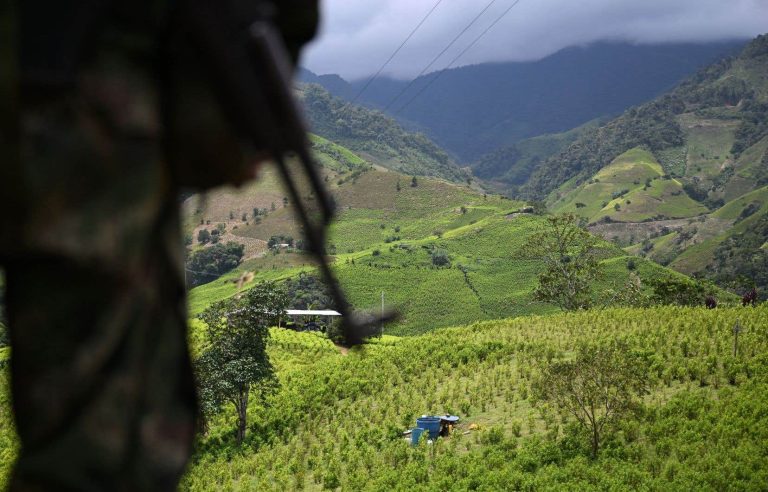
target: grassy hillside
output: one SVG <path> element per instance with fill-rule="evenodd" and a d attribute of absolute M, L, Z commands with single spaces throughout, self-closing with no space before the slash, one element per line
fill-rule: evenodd
<path fill-rule="evenodd" d="M 552 490 L 557 489 L 760 490 L 768 479 L 766 400 L 768 393 L 768 308 L 705 309 L 673 308 L 623 309 L 477 323 L 407 338 L 386 337 L 346 356 L 319 335 L 273 329 L 269 349 L 281 386 L 265 407 L 255 404 L 249 408 L 250 422 L 244 446 L 237 448 L 232 433 L 234 412 L 228 409 L 211 423 L 210 432 L 199 440 L 193 460 L 182 484 L 182 490 L 313 490 L 330 489 L 355 490 Z M 570 356 L 580 343 L 621 339 L 647 359 L 649 392 L 635 416 L 626 417 L 609 436 L 596 460 L 589 459 L 585 439 L 569 419 L 559 417 L 546 405 L 533 399 L 532 387 L 546 361 Z M 454 435 L 411 448 L 401 431 L 413 426 L 416 416 L 447 412 L 462 416 Z M 9 414 L 6 370 L 0 373 L 0 487 L 4 484 L 17 449 Z M 731 328 L 738 318 L 743 328 L 738 355 L 733 356 Z"/>
<path fill-rule="evenodd" d="M 548 195 L 551 210 L 576 212 L 590 222 L 592 231 L 625 247 L 631 254 L 641 254 L 685 273 L 704 275 L 740 291 L 756 281 L 763 297 L 768 294 L 768 282 L 755 280 L 762 275 L 758 268 L 748 269 L 749 262 L 759 265 L 765 260 L 762 246 L 768 237 L 750 239 L 750 249 L 736 247 L 737 238 L 755 226 L 764 214 L 764 188 L 768 182 L 768 96 L 768 36 L 761 36 L 752 42 L 740 56 L 710 66 L 670 93 L 650 103 L 630 110 L 605 126 L 584 134 L 567 149 L 543 164 L 526 186 L 528 190 L 557 188 Z M 722 276 L 717 272 L 720 268 L 740 273 Z"/>
<path fill-rule="evenodd" d="M 386 303 L 400 308 L 403 316 L 388 332 L 399 335 L 422 333 L 435 328 L 501 317 L 554 312 L 554 307 L 533 301 L 532 294 L 541 265 L 538 261 L 520 259 L 518 254 L 528 237 L 540 228 L 544 218 L 517 212 L 525 205 L 496 195 L 481 194 L 470 188 L 435 179 L 418 178 L 414 187 L 411 177 L 368 164 L 351 151 L 316 137 L 315 150 L 339 209 L 339 216 L 331 231 L 329 249 L 336 272 L 354 305 L 362 309 L 379 307 L 383 292 Z M 241 190 L 218 190 L 207 195 L 201 205 L 195 196 L 185 203 L 187 230 L 194 239 L 201 228 L 211 229 L 222 223 L 226 232 L 225 238 L 247 244 L 245 260 L 237 269 L 210 283 L 193 289 L 190 294 L 190 308 L 194 315 L 213 302 L 236 293 L 234 281 L 245 271 L 255 271 L 255 281 L 284 279 L 314 270 L 311 261 L 300 251 L 292 249 L 267 252 L 266 243 L 273 236 L 299 237 L 300 233 L 293 219 L 291 203 L 283 200 L 273 172 L 265 168 L 262 180 Z M 596 293 L 624 283 L 629 275 L 626 253 L 608 244 L 603 262 L 607 275 L 596 288 Z M 670 272 L 651 262 L 637 258 L 636 268 L 643 278 L 650 280 Z M 449 264 L 437 266 L 433 262 L 434 251 L 446 252 Z M 248 212 L 253 207 L 267 210 L 255 218 Z M 193 250 L 203 247 L 193 241 Z"/>
<path fill-rule="evenodd" d="M 562 152 L 550 158 L 537 169 L 521 192 L 530 196 L 545 196 L 571 179 L 584 182 L 619 155 L 634 147 L 643 146 L 654 153 L 661 162 L 668 174 L 687 179 L 703 188 L 705 194 L 716 193 L 736 175 L 734 164 L 747 151 L 768 134 L 766 119 L 768 96 L 768 36 L 759 36 L 748 45 L 738 57 L 726 59 L 709 66 L 681 84 L 674 90 L 648 103 L 632 108 L 605 125 L 583 135 Z M 761 158 L 758 150 L 748 162 L 739 162 L 742 168 Z"/>
<path fill-rule="evenodd" d="M 568 191 L 567 185 L 560 189 L 559 198 L 549 207 L 555 212 L 572 212 L 585 218 L 591 223 L 599 221 L 632 222 L 640 222 L 652 219 L 670 219 L 692 217 L 707 212 L 707 208 L 689 197 L 684 191 L 680 181 L 665 175 L 663 168 L 650 152 L 640 148 L 634 148 L 620 155 L 586 182 Z"/>
<path fill-rule="evenodd" d="M 471 175 L 459 168 L 453 160 L 440 148 L 422 134 L 407 132 L 392 119 L 380 112 L 353 105 L 333 96 L 317 83 L 299 86 L 298 92 L 313 132 L 326 138 L 343 145 L 368 160 L 373 161 L 387 168 L 411 175 L 439 177 L 447 180 L 463 182 Z"/>
<path fill-rule="evenodd" d="M 329 343 L 313 335 L 275 330 L 270 349 L 282 386 L 268 408 L 252 407 L 252 424 L 244 448 L 237 449 L 229 432 L 233 415 L 223 414 L 200 444 L 182 488 L 186 490 L 232 489 L 243 490 L 286 490 L 295 489 L 390 490 L 633 489 L 684 490 L 761 489 L 768 479 L 768 422 L 764 411 L 768 386 L 768 312 L 765 308 L 716 310 L 667 308 L 648 310 L 616 310 L 479 323 L 405 339 L 388 338 L 344 357 Z M 624 419 L 594 462 L 588 458 L 584 440 L 568 419 L 561 419 L 550 408 L 532 398 L 531 388 L 541 367 L 552 358 L 568 357 L 582 341 L 624 339 L 633 349 L 642 352 L 651 365 L 647 380 L 651 389 L 636 417 Z M 446 412 L 461 415 L 461 424 L 453 436 L 413 448 L 401 435 L 420 414 Z M 744 328 L 739 355 L 733 357 L 731 328 L 737 317 Z"/>
<path fill-rule="evenodd" d="M 672 262 L 671 266 L 681 271 L 694 272 L 708 270 L 712 274 L 719 274 L 718 270 L 725 269 L 729 263 L 753 263 L 758 271 L 768 255 L 760 248 L 768 236 L 768 230 L 761 226 L 768 216 L 768 187 L 764 187 L 735 200 L 713 214 L 713 216 L 731 219 L 734 225 L 718 235 L 707 239 L 683 252 Z M 733 242 L 740 243 L 739 237 L 748 233 L 758 234 L 761 240 L 748 251 L 744 251 L 734 257 L 732 253 L 718 259 L 718 250 L 726 243 Z M 768 284 L 763 281 L 757 285 L 763 288 Z M 720 263 L 719 268 L 715 268 L 716 258 Z"/>

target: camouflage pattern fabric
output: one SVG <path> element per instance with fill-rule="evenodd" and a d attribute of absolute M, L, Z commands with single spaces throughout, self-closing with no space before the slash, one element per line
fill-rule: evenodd
<path fill-rule="evenodd" d="M 148 43 L 115 29 L 80 73 L 75 88 L 54 94 L 32 93 L 20 113 L 20 160 L 14 185 L 23 191 L 23 221 L 14 228 L 15 255 L 7 264 L 7 304 L 12 348 L 11 377 L 14 414 L 22 446 L 11 483 L 11 490 L 167 490 L 175 488 L 190 453 L 194 433 L 195 394 L 186 345 L 186 319 L 176 191 L 162 158 L 157 96 Z"/>
<path fill-rule="evenodd" d="M 165 1 L 116 2 L 101 35 L 94 41 L 71 86 L 50 91 L 13 84 L 15 60 L 9 36 L 0 51 L 0 66 L 9 67 L 0 77 L 0 108 L 18 112 L 13 122 L 5 111 L 0 117 L 0 205 L 7 223 L 0 238 L 0 262 L 6 270 L 6 299 L 12 351 L 11 384 L 14 411 L 21 447 L 10 490 L 170 490 L 176 487 L 191 452 L 195 426 L 195 393 L 186 341 L 186 315 L 177 180 L 166 161 L 157 69 L 158 38 Z M 0 0 L 0 27 L 15 27 L 12 17 L 14 1 Z M 317 18 L 315 1 L 286 3 L 309 7 L 312 35 Z M 229 162 L 210 162 L 211 166 L 243 166 L 240 159 Z M 310 37 L 304 29 L 301 43 Z"/>

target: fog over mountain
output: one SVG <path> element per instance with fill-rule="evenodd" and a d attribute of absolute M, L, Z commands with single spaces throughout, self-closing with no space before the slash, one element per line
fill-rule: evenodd
<path fill-rule="evenodd" d="M 465 163 L 470 163 L 483 154 L 534 136 L 565 131 L 596 118 L 616 115 L 631 106 L 648 100 L 668 90 L 703 66 L 740 50 L 745 43 L 731 41 L 704 43 L 671 43 L 651 45 L 639 45 L 623 42 L 598 42 L 587 46 L 569 47 L 538 61 L 489 63 L 467 66 L 421 77 L 412 84 L 382 76 L 368 86 L 357 102 L 387 111 L 407 127 L 422 131 Z M 349 83 L 338 75 L 318 75 L 304 70 L 300 76 L 301 81 L 318 83 L 339 97 L 352 101 L 365 84 L 364 80 Z"/>
<path fill-rule="evenodd" d="M 637 44 L 652 44 L 672 42 L 704 42 L 750 38 L 764 31 L 768 14 L 768 3 L 764 0 L 647 0 L 640 2 L 629 0 L 522 0 L 479 42 L 458 61 L 456 66 L 486 62 L 537 60 L 566 47 L 601 41 L 624 41 Z M 336 73 L 348 80 L 363 78 L 375 72 L 435 4 L 437 0 L 324 0 L 324 19 L 321 34 L 305 55 L 304 65 L 317 74 Z M 490 2 L 473 0 L 443 0 L 384 72 L 397 78 L 412 78 L 450 42 Z M 432 69 L 441 70 L 510 6 L 515 0 L 497 0 L 438 61 Z"/>

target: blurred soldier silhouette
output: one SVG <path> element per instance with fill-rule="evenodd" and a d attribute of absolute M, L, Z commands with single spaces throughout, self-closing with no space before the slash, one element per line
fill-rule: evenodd
<path fill-rule="evenodd" d="M 223 184 L 240 184 L 253 177 L 260 153 L 255 145 L 244 146 L 218 101 L 209 76 L 212 69 L 201 61 L 189 23 L 188 6 L 209 3 L 244 32 L 255 17 L 276 27 L 295 64 L 301 47 L 314 36 L 317 23 L 317 0 L 166 0 L 56 0 L 0 0 L 0 208 L 4 218 L 0 236 L 0 261 L 6 270 L 7 304 L 12 352 L 11 381 L 14 414 L 22 448 L 11 481 L 11 490 L 167 490 L 175 488 L 190 455 L 196 409 L 194 388 L 186 344 L 186 314 L 178 195 L 183 186 L 204 189 Z"/>

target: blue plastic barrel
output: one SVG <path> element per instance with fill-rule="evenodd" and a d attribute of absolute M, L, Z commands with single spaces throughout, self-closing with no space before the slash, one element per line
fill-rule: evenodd
<path fill-rule="evenodd" d="M 423 417 L 417 418 L 417 427 L 423 429 L 428 430 L 430 439 L 435 439 L 439 436 L 440 430 L 440 426 L 441 420 L 437 417 L 430 416 L 428 417 Z"/>
<path fill-rule="evenodd" d="M 411 444 L 415 446 L 416 445 L 418 444 L 419 440 L 424 432 L 425 432 L 425 429 L 419 428 L 413 428 L 411 434 Z"/>

